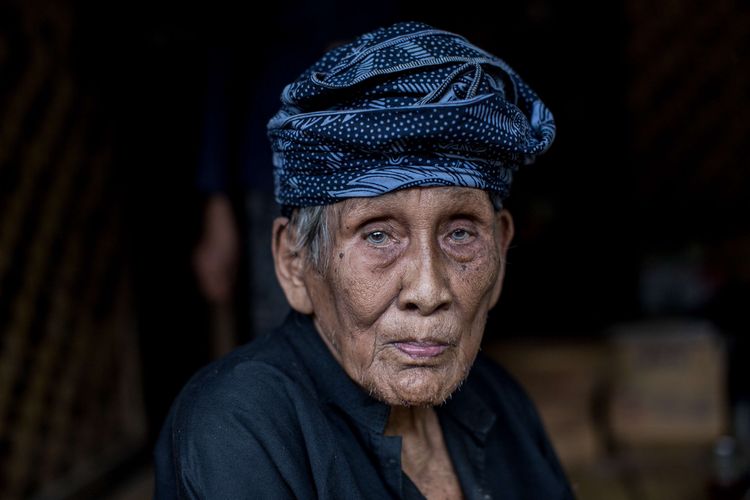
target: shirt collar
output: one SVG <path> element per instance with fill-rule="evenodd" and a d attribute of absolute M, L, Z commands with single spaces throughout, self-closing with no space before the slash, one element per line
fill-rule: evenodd
<path fill-rule="evenodd" d="M 497 418 L 495 412 L 484 402 L 471 382 L 472 376 L 471 371 L 468 377 L 461 387 L 454 392 L 445 404 L 438 408 L 438 412 L 446 414 L 455 420 L 478 440 L 484 443 Z"/>
<path fill-rule="evenodd" d="M 373 431 L 380 434 L 384 433 L 390 410 L 389 406 L 373 398 L 350 378 L 332 354 L 317 331 L 311 317 L 292 311 L 286 321 L 291 328 L 291 335 L 298 335 L 300 348 L 298 353 L 311 376 L 311 381 L 323 401 L 338 407 L 364 426 Z"/>

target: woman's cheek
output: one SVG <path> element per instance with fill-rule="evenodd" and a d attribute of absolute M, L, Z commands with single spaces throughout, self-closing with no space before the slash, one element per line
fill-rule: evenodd
<path fill-rule="evenodd" d="M 492 289 L 497 279 L 500 267 L 499 261 L 492 252 L 475 250 L 473 258 L 464 262 L 460 261 L 455 261 L 453 266 L 454 272 L 454 283 L 457 288 L 464 292 L 460 294 L 465 298 L 467 305 L 478 305 L 481 301 Z"/>
<path fill-rule="evenodd" d="M 350 315 L 359 326 L 373 324 L 390 303 L 389 294 L 393 294 L 394 278 L 392 270 L 387 267 L 373 266 L 371 261 L 361 254 L 348 261 L 344 260 L 342 271 L 339 275 L 340 281 L 338 289 L 342 291 L 340 297 Z"/>

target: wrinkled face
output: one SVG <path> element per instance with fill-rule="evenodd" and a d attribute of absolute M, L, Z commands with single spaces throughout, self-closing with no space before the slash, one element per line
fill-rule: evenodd
<path fill-rule="evenodd" d="M 333 222 L 335 238 L 329 267 L 322 273 L 309 268 L 304 271 L 303 279 L 312 307 L 315 325 L 336 358 L 351 378 L 383 402 L 400 406 L 441 404 L 466 377 L 478 351 L 489 309 L 496 303 L 501 289 L 505 251 L 512 235 L 512 221 L 507 211 L 496 212 L 484 191 L 468 188 L 438 187 L 409 189 L 373 198 L 355 198 L 337 205 L 337 218 Z"/>

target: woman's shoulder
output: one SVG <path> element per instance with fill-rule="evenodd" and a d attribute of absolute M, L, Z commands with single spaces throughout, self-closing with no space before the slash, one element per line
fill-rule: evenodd
<path fill-rule="evenodd" d="M 291 354 L 287 353 L 287 362 L 282 362 L 281 353 L 277 351 L 285 339 L 268 337 L 257 339 L 203 368 L 190 379 L 172 405 L 154 453 L 158 492 L 183 491 L 182 497 L 202 496 L 210 491 L 215 498 L 242 498 L 227 490 L 241 487 L 250 492 L 257 478 L 262 478 L 272 491 L 286 492 L 286 475 L 299 476 L 303 466 L 296 457 L 304 457 L 303 450 L 296 450 L 304 441 L 300 433 L 301 406 L 316 406 L 315 399 L 305 387 Z M 168 493 L 164 493 L 164 498 L 171 498 Z"/>
<path fill-rule="evenodd" d="M 294 350 L 287 348 L 285 337 L 277 332 L 259 338 L 233 351 L 201 369 L 187 382 L 175 402 L 176 413 L 183 418 L 203 420 L 214 414 L 237 417 L 248 411 L 256 422 L 264 409 L 272 410 L 277 417 L 304 386 L 305 377 L 294 355 Z"/>

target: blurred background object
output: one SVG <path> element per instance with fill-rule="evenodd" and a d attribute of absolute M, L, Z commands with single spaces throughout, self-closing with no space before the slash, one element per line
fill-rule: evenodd
<path fill-rule="evenodd" d="M 716 438 L 727 431 L 727 395 L 724 390 L 726 369 L 724 351 L 717 331 L 708 324 L 685 321 L 669 321 L 663 320 L 616 326 L 613 332 L 612 381 L 609 415 L 612 437 L 619 445 L 634 446 L 655 444 L 659 445 L 680 444 L 711 445 Z"/>
<path fill-rule="evenodd" d="M 33 494 L 46 498 L 67 496 L 110 475 L 115 468 L 138 461 L 148 440 L 141 384 L 142 372 L 133 311 L 131 267 L 126 245 L 122 190 L 115 167 L 115 118 L 100 108 L 100 102 L 76 70 L 74 13 L 69 4 L 33 3 L 1 6 L 0 71 L 2 82 L 0 96 L 0 326 L 0 497 L 21 499 Z"/>
<path fill-rule="evenodd" d="M 282 87 L 332 44 L 398 19 L 415 19 L 458 33 L 505 59 L 538 91 L 557 117 L 559 137 L 547 156 L 518 174 L 509 203 L 518 231 L 510 256 L 504 296 L 490 317 L 484 350 L 505 364 L 530 391 L 582 499 L 742 499 L 748 488 L 750 437 L 750 220 L 750 184 L 746 117 L 750 114 L 750 5 L 740 0 L 693 0 L 593 2 L 513 1 L 487 7 L 484 3 L 400 0 L 368 6 L 340 0 L 294 1 L 259 9 L 251 4 L 67 0 L 6 0 L 0 4 L 0 498 L 150 498 L 150 448 L 175 394 L 195 369 L 271 324 L 280 312 L 265 288 L 274 275 L 261 251 L 270 212 L 270 152 L 263 132 Z"/>

